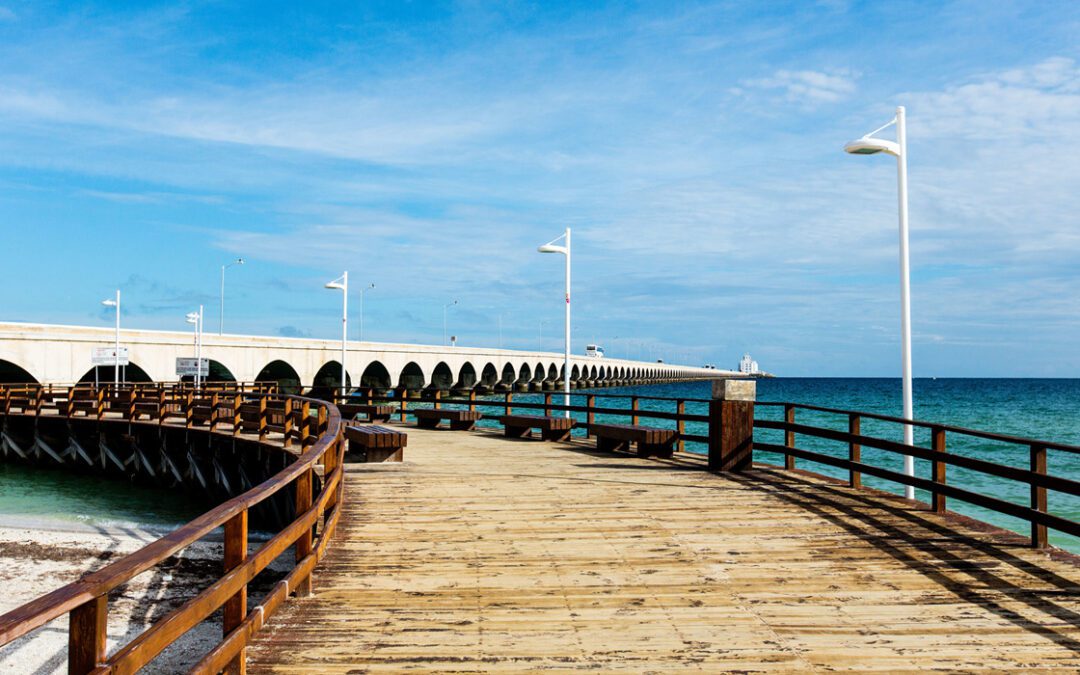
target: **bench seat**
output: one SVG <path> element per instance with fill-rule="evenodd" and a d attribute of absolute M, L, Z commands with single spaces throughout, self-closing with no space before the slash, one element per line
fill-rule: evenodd
<path fill-rule="evenodd" d="M 574 426 L 574 419 L 563 417 L 532 415 L 505 415 L 497 418 L 500 423 L 504 425 L 506 437 L 526 438 L 531 435 L 531 429 L 536 428 L 540 429 L 543 441 L 567 441 Z"/>
<path fill-rule="evenodd" d="M 349 454 L 358 458 L 362 456 L 364 462 L 401 462 L 403 458 L 403 450 L 407 443 L 407 433 L 393 429 L 373 425 L 345 426 L 345 436 L 349 444 L 348 449 Z"/>
<path fill-rule="evenodd" d="M 634 425 L 602 424 L 593 424 L 588 431 L 597 438 L 597 449 L 604 451 L 628 451 L 631 443 L 636 443 L 638 457 L 648 457 L 654 455 L 661 457 L 670 458 L 673 453 L 677 435 L 674 430 Z"/>
<path fill-rule="evenodd" d="M 420 428 L 435 429 L 441 420 L 448 420 L 451 430 L 471 430 L 475 427 L 475 423 L 484 416 L 478 411 L 438 409 L 418 409 L 410 411 L 417 418 L 417 424 Z"/>

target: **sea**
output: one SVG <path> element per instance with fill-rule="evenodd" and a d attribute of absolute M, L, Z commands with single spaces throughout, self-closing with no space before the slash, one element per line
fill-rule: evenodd
<path fill-rule="evenodd" d="M 980 379 L 916 378 L 914 382 L 915 418 L 948 425 L 1080 446 L 1080 379 Z M 168 527 L 182 524 L 205 510 L 205 503 L 194 498 L 119 481 L 53 470 L 0 463 L 0 525 L 28 518 L 97 526 L 135 525 Z M 791 402 L 895 416 L 902 415 L 901 386 L 899 378 L 765 378 L 757 381 L 758 401 Z M 573 404 L 583 404 L 587 394 L 641 396 L 640 409 L 675 412 L 675 402 L 645 398 L 708 399 L 712 390 L 710 382 L 689 382 L 573 391 Z M 1028 468 L 1029 456 L 1027 447 L 948 434 L 948 451 L 1019 468 Z M 1027 506 L 1030 490 L 1025 484 L 949 466 L 949 484 Z M 1030 534 L 1027 522 L 950 498 L 949 509 L 1025 535 Z M 1047 469 L 1052 474 L 1080 481 L 1080 455 L 1050 450 Z M 1048 495 L 1050 512 L 1080 522 L 1080 498 L 1052 491 Z M 847 417 L 799 410 L 797 422 L 846 431 Z M 902 441 L 902 425 L 863 419 L 862 434 Z M 796 446 L 846 458 L 847 445 L 798 435 Z M 864 447 L 863 462 L 902 472 L 901 456 Z M 799 459 L 798 467 L 845 480 L 847 471 Z M 1080 539 L 1050 531 L 1050 543 L 1080 554 Z M 863 476 L 865 485 L 901 495 L 902 486 L 870 476 Z M 783 408 L 758 406 L 758 418 L 782 419 Z M 755 437 L 762 441 L 783 444 L 781 432 L 758 430 Z M 782 465 L 782 456 L 756 451 L 755 461 Z M 706 414 L 707 403 L 686 402 L 686 413 Z M 686 423 L 687 434 L 707 435 L 705 423 Z M 542 402 L 543 395 L 516 393 L 514 402 Z M 630 399 L 604 399 L 604 407 L 629 408 Z M 929 478 L 930 463 L 916 459 L 916 475 Z M 929 448 L 929 432 L 916 429 L 915 442 Z M 642 419 L 640 423 L 673 427 L 674 421 Z M 686 451 L 706 453 L 703 444 L 687 443 Z M 626 418 L 598 416 L 597 421 L 627 422 Z M 916 499 L 929 502 L 929 495 L 917 490 Z M 482 426 L 498 424 L 493 421 L 483 421 Z"/>

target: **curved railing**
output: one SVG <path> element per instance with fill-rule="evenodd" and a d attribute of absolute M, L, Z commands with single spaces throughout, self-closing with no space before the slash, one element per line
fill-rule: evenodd
<path fill-rule="evenodd" d="M 296 460 L 263 483 L 227 501 L 136 552 L 0 616 L 0 648 L 65 614 L 70 614 L 68 649 L 69 673 L 124 673 L 136 671 L 191 629 L 222 608 L 224 639 L 199 661 L 191 672 L 241 671 L 246 643 L 291 592 L 303 596 L 311 592 L 312 570 L 323 555 L 340 517 L 343 448 L 340 413 L 333 404 L 318 400 L 267 393 L 258 387 L 217 388 L 205 391 L 182 385 L 122 385 L 118 388 L 74 385 L 68 387 L 0 386 L 4 414 L 97 419 L 100 424 L 152 424 L 184 427 L 201 433 L 240 436 L 285 449 L 298 442 Z M 219 528 L 224 527 L 223 575 L 108 657 L 106 647 L 109 593 Z M 295 518 L 255 550 L 248 552 L 248 511 L 284 490 L 295 492 Z M 295 564 L 252 611 L 248 612 L 247 583 L 290 547 L 295 547 Z M 321 473 L 322 489 L 315 495 L 316 484 Z"/>

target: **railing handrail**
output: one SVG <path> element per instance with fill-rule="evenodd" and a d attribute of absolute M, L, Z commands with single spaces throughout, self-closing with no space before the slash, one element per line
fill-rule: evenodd
<path fill-rule="evenodd" d="M 214 590 L 217 596 L 229 597 L 278 556 L 258 555 L 261 551 L 294 545 L 306 529 L 308 533 L 330 500 L 340 501 L 342 443 L 340 413 L 332 403 L 312 398 L 242 391 L 215 390 L 205 393 L 209 396 L 257 396 L 264 400 L 294 401 L 300 410 L 305 405 L 325 409 L 324 427 L 315 429 L 313 443 L 301 438 L 302 452 L 296 460 L 265 481 L 215 507 L 166 535 L 108 565 L 10 611 L 0 616 L 0 647 L 58 618 L 107 596 L 109 592 L 159 564 L 175 553 L 195 543 L 212 531 L 242 516 L 244 523 L 244 563 L 226 572 L 197 598 Z M 306 476 L 309 499 L 314 468 L 321 463 L 325 469 L 323 490 L 320 498 L 300 512 L 299 505 L 294 520 L 252 556 L 247 555 L 246 530 L 247 511 Z M 149 652 L 138 650 L 146 641 L 159 635 L 165 623 L 175 612 L 156 623 L 114 654 L 107 663 L 126 661 L 140 665 L 155 657 L 163 648 L 191 628 L 190 624 Z M 158 425 L 158 421 L 105 418 L 97 422 Z M 204 612 L 188 610 L 188 619 L 200 621 L 223 604 L 217 603 Z M 331 536 L 339 514 L 335 507 L 332 524 L 323 530 L 322 538 Z M 223 435 L 230 433 L 214 429 L 195 428 L 201 432 Z M 280 536 L 286 533 L 292 537 L 283 544 Z M 286 433 L 281 442 L 286 445 L 290 438 Z M 319 556 L 326 544 L 320 539 Z M 257 442 L 270 444 L 261 437 Z M 0 390 L 11 389 L 0 384 Z"/>
<path fill-rule="evenodd" d="M 839 409 L 809 404 L 768 401 L 757 401 L 754 405 L 764 407 L 780 407 L 791 406 L 795 408 L 848 416 L 857 414 L 861 417 L 928 429 L 942 429 L 951 433 L 958 433 L 974 437 L 1025 446 L 1038 445 L 1050 449 L 1080 454 L 1080 446 L 1026 437 L 1020 437 L 916 419 L 910 419 L 870 412 Z"/>

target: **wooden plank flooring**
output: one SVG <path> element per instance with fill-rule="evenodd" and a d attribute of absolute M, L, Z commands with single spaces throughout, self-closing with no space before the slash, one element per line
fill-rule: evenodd
<path fill-rule="evenodd" d="M 898 672 L 922 670 L 977 671 L 1036 669 L 1076 672 L 1080 667 L 1080 571 L 1070 563 L 886 499 L 785 472 L 759 469 L 735 480 L 674 464 L 599 453 L 580 445 L 505 440 L 493 434 L 410 430 L 404 465 L 349 465 L 345 511 L 333 550 L 316 570 L 315 597 L 289 603 L 273 618 L 249 652 L 251 673 L 353 673 L 399 671 L 694 671 L 805 672 L 835 670 Z"/>

